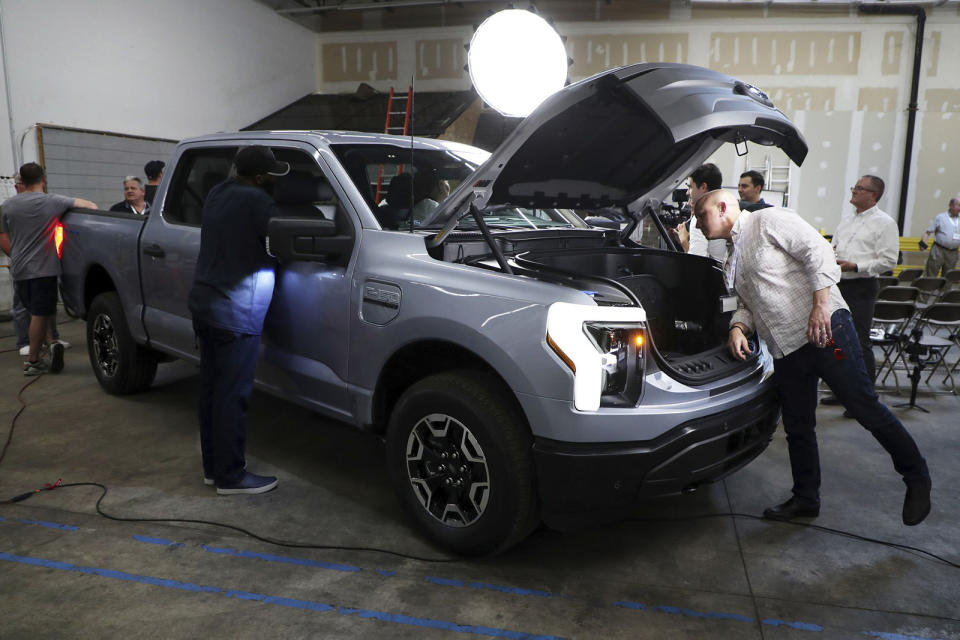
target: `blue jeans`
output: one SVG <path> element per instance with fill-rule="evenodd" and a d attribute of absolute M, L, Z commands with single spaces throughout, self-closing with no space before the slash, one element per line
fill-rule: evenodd
<path fill-rule="evenodd" d="M 866 371 L 858 338 L 849 311 L 843 309 L 835 312 L 830 319 L 835 346 L 823 348 L 808 344 L 784 357 L 775 360 L 775 379 L 779 392 L 793 478 L 793 494 L 802 500 L 819 503 L 820 471 L 818 446 L 815 432 L 818 382 L 822 377 L 842 404 L 864 428 L 868 430 L 891 456 L 895 468 L 907 484 L 930 482 L 926 463 L 914 441 L 898 418 L 881 402 Z M 842 358 L 835 355 L 835 348 L 842 349 Z"/>
<path fill-rule="evenodd" d="M 201 352 L 201 388 L 199 402 L 199 417 L 204 476 L 213 479 L 218 486 L 236 483 L 243 477 L 245 465 L 245 445 L 247 430 L 247 413 L 249 398 L 252 392 L 261 335 L 241 334 L 198 323 L 195 327 Z"/>

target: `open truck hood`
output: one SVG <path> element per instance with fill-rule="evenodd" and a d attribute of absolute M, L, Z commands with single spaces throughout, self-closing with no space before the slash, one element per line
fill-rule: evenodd
<path fill-rule="evenodd" d="M 724 74 L 692 65 L 664 63 L 630 65 L 605 72 L 566 87 L 547 99 L 519 125 L 496 151 L 443 204 L 451 210 L 439 212 L 435 220 L 443 220 L 471 200 L 481 208 L 490 205 L 511 205 L 535 208 L 553 207 L 587 209 L 626 205 L 645 197 L 662 197 L 724 143 L 744 141 L 780 147 L 799 166 L 808 151 L 804 137 L 762 91 Z"/>

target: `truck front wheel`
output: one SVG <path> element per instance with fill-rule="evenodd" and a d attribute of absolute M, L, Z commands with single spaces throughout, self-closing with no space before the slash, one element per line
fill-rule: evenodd
<path fill-rule="evenodd" d="M 157 358 L 154 352 L 137 344 L 130 334 L 119 296 L 116 292 L 106 292 L 97 296 L 90 305 L 87 317 L 87 344 L 90 361 L 100 385 L 110 394 L 130 394 L 146 390 L 153 382 L 157 368 Z"/>
<path fill-rule="evenodd" d="M 403 394 L 391 415 L 387 438 L 388 469 L 402 503 L 420 527 L 439 545 L 465 555 L 485 555 L 503 551 L 525 538 L 539 522 L 531 447 L 532 439 L 517 408 L 502 398 L 508 391 L 490 375 L 469 371 L 456 371 L 431 376 L 416 383 Z"/>

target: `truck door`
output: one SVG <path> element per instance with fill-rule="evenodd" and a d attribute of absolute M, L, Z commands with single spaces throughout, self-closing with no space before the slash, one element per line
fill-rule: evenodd
<path fill-rule="evenodd" d="M 283 263 L 277 266 L 274 296 L 265 321 L 262 350 L 257 372 L 257 382 L 276 394 L 318 411 L 349 421 L 353 413 L 346 386 L 351 290 L 350 270 L 352 262 L 348 256 L 328 263 L 311 261 Z M 285 217 L 321 217 L 335 221 L 340 234 L 357 237 L 356 213 L 350 208 L 338 182 L 329 179 L 331 175 L 318 151 L 306 145 L 280 145 L 274 142 L 271 147 L 277 159 L 291 164 L 290 175 L 277 178 L 275 189 L 281 214 Z M 310 184 L 313 195 L 310 202 L 288 202 L 291 183 Z"/>
<path fill-rule="evenodd" d="M 350 288 L 346 265 L 308 262 L 278 266 L 274 297 L 265 322 L 256 384 L 275 394 L 311 408 L 347 420 L 350 416 L 345 380 L 346 374 Z M 151 345 L 193 361 L 199 358 L 187 303 L 199 252 L 201 213 L 206 196 L 212 188 L 229 177 L 234 157 L 240 145 L 226 146 L 221 142 L 214 146 L 199 144 L 183 149 L 162 202 L 155 203 L 155 219 L 149 220 L 141 240 L 144 319 Z M 283 215 L 329 216 L 354 237 L 353 211 L 344 207 L 339 185 L 327 182 L 316 148 L 303 143 L 245 139 L 243 143 L 270 146 L 278 159 L 290 163 L 293 177 L 311 176 L 319 184 L 326 184 L 323 201 L 298 206 L 295 213 L 281 209 Z"/>
<path fill-rule="evenodd" d="M 238 146 L 220 146 L 211 147 L 196 146 L 183 148 L 164 190 L 161 186 L 151 214 L 141 238 L 141 275 L 144 304 L 144 322 L 151 345 L 189 359 L 197 359 L 199 355 L 195 347 L 192 319 L 187 304 L 199 252 L 201 212 L 206 195 L 214 186 L 227 179 Z"/>

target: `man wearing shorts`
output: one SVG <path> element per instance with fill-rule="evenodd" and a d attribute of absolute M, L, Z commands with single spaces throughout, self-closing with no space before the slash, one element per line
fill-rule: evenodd
<path fill-rule="evenodd" d="M 48 372 L 57 373 L 63 368 L 63 345 L 56 343 L 50 345 L 50 362 L 40 359 L 41 346 L 47 333 L 48 317 L 55 313 L 57 300 L 57 281 L 61 269 L 54 239 L 55 230 L 61 216 L 68 210 L 75 207 L 96 209 L 97 205 L 87 200 L 45 193 L 46 182 L 43 167 L 31 162 L 22 166 L 19 172 L 25 189 L 2 204 L 2 230 L 9 239 L 9 247 L 3 247 L 11 256 L 11 274 L 17 296 L 30 314 L 28 361 L 24 365 L 24 375 L 31 376 Z"/>

